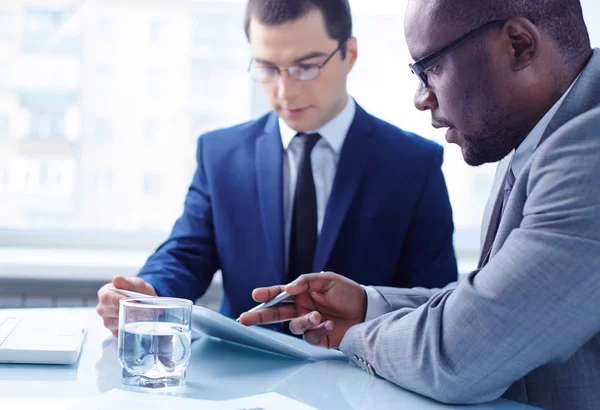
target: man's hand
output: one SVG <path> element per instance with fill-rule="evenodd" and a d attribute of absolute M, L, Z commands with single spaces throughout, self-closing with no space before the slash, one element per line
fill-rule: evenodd
<path fill-rule="evenodd" d="M 258 324 L 274 323 L 290 320 L 290 329 L 294 334 L 303 335 L 305 341 L 311 344 L 329 348 L 337 348 L 349 328 L 364 321 L 367 307 L 367 297 L 363 288 L 355 282 L 338 274 L 329 272 L 325 273 L 306 274 L 301 276 L 291 284 L 255 289 L 252 295 L 257 302 L 264 302 L 271 299 L 284 290 L 294 297 L 294 303 L 285 304 L 252 312 L 244 312 L 240 318 L 240 323 L 248 326 Z"/>
<path fill-rule="evenodd" d="M 142 279 L 137 277 L 130 278 L 126 278 L 122 276 L 115 276 L 112 280 L 112 282 L 101 287 L 98 292 L 98 296 L 99 302 L 96 308 L 97 313 L 104 319 L 104 326 L 110 330 L 116 338 L 118 333 L 119 300 L 127 297 L 108 289 L 111 285 L 115 288 L 132 291 L 149 295 L 156 296 L 156 292 L 153 287 Z"/>

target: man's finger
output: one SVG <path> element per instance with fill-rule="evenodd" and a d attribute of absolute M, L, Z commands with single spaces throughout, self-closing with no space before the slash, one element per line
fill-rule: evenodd
<path fill-rule="evenodd" d="M 291 283 L 284 287 L 285 291 L 293 295 L 297 295 L 304 292 L 325 292 L 332 288 L 335 284 L 339 282 L 340 276 L 331 272 L 325 272 L 323 273 L 319 273 L 303 274 Z"/>
<path fill-rule="evenodd" d="M 240 317 L 240 323 L 249 326 L 260 324 L 279 323 L 277 322 L 287 321 L 299 317 L 296 309 L 296 305 L 292 304 L 283 305 L 256 311 L 243 313 Z"/>
<path fill-rule="evenodd" d="M 96 308 L 97 313 L 102 317 L 104 318 L 113 317 L 118 318 L 119 311 L 119 307 L 118 298 L 116 304 L 98 304 Z"/>
<path fill-rule="evenodd" d="M 261 288 L 254 289 L 252 293 L 252 297 L 255 301 L 260 302 L 265 302 L 273 298 L 285 290 L 283 285 L 278 285 L 276 286 Z"/>
<path fill-rule="evenodd" d="M 279 285 L 268 287 L 254 289 L 252 296 L 255 301 L 260 302 L 265 302 L 273 298 L 284 291 L 294 296 L 307 291 L 324 292 L 328 290 L 339 282 L 340 276 L 332 272 L 324 272 L 320 273 L 303 274 L 291 283 L 286 285 Z"/>
<path fill-rule="evenodd" d="M 125 278 L 125 277 L 118 275 L 113 278 L 112 283 L 115 288 L 126 290 L 133 291 L 140 293 L 151 295 L 157 295 L 153 287 L 142 279 L 138 277 Z"/>
<path fill-rule="evenodd" d="M 289 326 L 292 333 L 298 335 L 303 335 L 307 331 L 313 329 L 321 323 L 322 318 L 320 313 L 315 311 L 301 317 L 295 319 L 290 322 Z"/>
<path fill-rule="evenodd" d="M 121 299 L 125 297 L 118 293 L 109 290 L 108 285 L 104 285 L 98 292 L 98 298 L 99 302 L 97 308 L 98 313 L 103 316 L 111 312 L 114 307 L 118 313 L 119 303 L 120 298 Z"/>
<path fill-rule="evenodd" d="M 118 318 L 105 318 L 104 321 L 104 326 L 110 330 L 113 331 L 118 331 Z"/>
<path fill-rule="evenodd" d="M 306 342 L 313 345 L 320 346 L 326 348 L 333 348 L 329 344 L 328 336 L 334 329 L 334 323 L 331 321 L 326 321 L 312 329 L 305 332 L 303 337 Z"/>

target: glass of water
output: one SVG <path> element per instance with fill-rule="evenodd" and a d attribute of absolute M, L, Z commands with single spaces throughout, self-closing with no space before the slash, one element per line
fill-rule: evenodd
<path fill-rule="evenodd" d="M 142 298 L 128 298 L 120 300 L 119 327 L 118 333 L 119 357 L 122 368 L 122 383 L 124 387 L 134 388 L 165 388 L 180 387 L 185 384 L 186 368 L 189 362 L 191 353 L 191 323 L 192 301 L 184 299 L 157 297 L 146 297 Z"/>

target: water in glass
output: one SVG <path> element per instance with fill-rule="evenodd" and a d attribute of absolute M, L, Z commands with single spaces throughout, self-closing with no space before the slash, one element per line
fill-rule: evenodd
<path fill-rule="evenodd" d="M 191 343 L 191 334 L 190 327 L 181 324 L 168 322 L 133 322 L 124 325 L 119 336 L 119 356 L 123 369 L 123 383 L 127 385 L 153 388 L 182 386 L 185 380 L 185 369 L 190 359 Z"/>

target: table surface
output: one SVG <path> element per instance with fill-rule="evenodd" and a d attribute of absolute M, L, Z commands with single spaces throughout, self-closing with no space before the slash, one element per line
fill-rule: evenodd
<path fill-rule="evenodd" d="M 313 348 L 320 360 L 311 362 L 288 358 L 205 337 L 194 341 L 192 345 L 192 358 L 188 368 L 186 385 L 183 396 L 208 400 L 224 400 L 270 392 L 276 392 L 319 409 L 378 409 L 422 409 L 527 410 L 533 407 L 501 399 L 490 403 L 474 406 L 452 406 L 444 405 L 402 389 L 382 379 L 371 376 L 351 363 L 339 352 Z M 120 388 L 121 370 L 117 355 L 117 342 L 103 326 L 102 322 L 93 309 L 69 309 L 69 313 L 78 312 L 87 322 L 88 331 L 79 362 L 71 366 L 0 364 L 0 410 L 39 408 L 47 410 L 66 409 L 85 399 L 92 398 L 114 388 Z M 34 315 L 38 309 L 15 309 L 2 311 L 24 315 Z M 294 339 L 294 343 L 305 343 L 300 340 Z M 55 309 L 58 315 L 64 309 Z"/>

